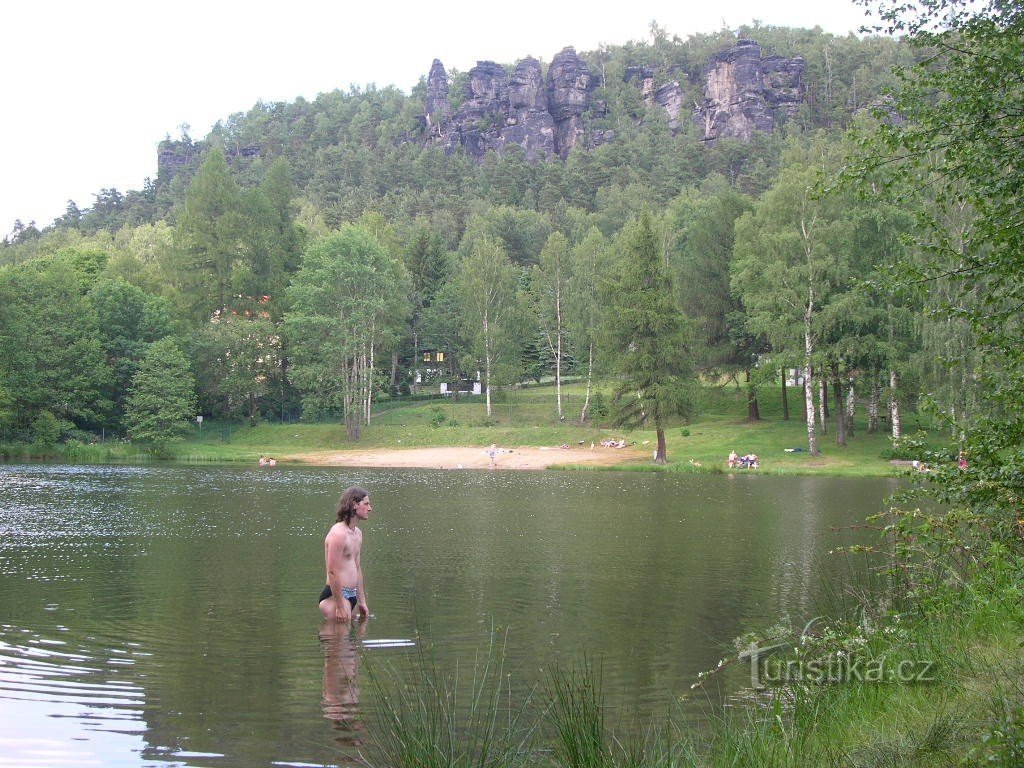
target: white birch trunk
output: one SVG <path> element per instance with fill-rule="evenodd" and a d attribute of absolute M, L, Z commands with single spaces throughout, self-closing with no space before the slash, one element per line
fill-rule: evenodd
<path fill-rule="evenodd" d="M 804 374 L 805 416 L 807 429 L 809 453 L 813 456 L 818 455 L 817 441 L 815 427 L 815 411 L 812 375 L 813 371 L 809 352 L 805 356 Z M 810 348 L 811 343 L 809 337 L 805 339 L 805 348 Z"/>
<path fill-rule="evenodd" d="M 890 413 L 892 432 L 892 439 L 895 444 L 901 439 L 901 425 L 899 404 L 897 392 L 898 382 L 898 376 L 895 370 L 890 370 L 890 377 L 889 407 Z"/>
<path fill-rule="evenodd" d="M 814 352 L 814 339 L 812 331 L 812 323 L 815 304 L 812 251 L 810 230 L 813 225 L 813 219 L 809 225 L 802 213 L 801 218 L 801 232 L 805 257 L 807 261 L 808 273 L 808 296 L 804 314 L 805 358 L 804 362 L 805 384 L 805 413 L 808 437 L 808 448 L 810 455 L 815 456 L 819 455 L 815 425 L 814 396 L 812 373 L 812 360 Z"/>
<path fill-rule="evenodd" d="M 815 422 L 814 391 L 813 368 L 812 362 L 814 351 L 814 341 L 812 333 L 812 320 L 814 303 L 813 296 L 813 288 L 809 288 L 808 295 L 808 303 L 805 311 L 804 324 L 805 355 L 804 366 L 805 414 L 808 438 L 808 448 L 810 455 L 815 456 L 819 455 Z"/>
<path fill-rule="evenodd" d="M 592 389 L 593 362 L 594 356 L 594 346 L 592 340 L 589 345 L 588 354 L 588 367 L 586 391 L 585 400 L 581 411 L 580 422 L 582 425 L 586 420 L 588 413 Z"/>
<path fill-rule="evenodd" d="M 483 316 L 483 323 L 485 354 L 485 387 L 486 413 L 489 419 L 492 415 L 491 388 L 491 345 L 488 310 L 485 309 Z"/>
<path fill-rule="evenodd" d="M 371 335 L 370 348 L 369 363 L 365 379 L 366 384 L 365 399 L 365 424 L 369 425 L 371 421 L 372 409 L 372 397 L 373 383 L 375 368 L 375 344 Z"/>
<path fill-rule="evenodd" d="M 851 380 L 846 399 L 846 422 L 847 436 L 853 436 L 853 421 L 855 412 L 856 400 L 856 395 L 854 386 Z"/>
<path fill-rule="evenodd" d="M 819 422 L 821 426 L 821 431 L 824 436 L 828 434 L 826 415 L 825 413 L 826 407 L 825 378 L 823 377 L 818 379 L 818 404 Z"/>
<path fill-rule="evenodd" d="M 564 419 L 562 402 L 561 381 L 562 357 L 563 331 L 560 294 L 560 273 L 556 285 L 555 304 L 556 316 L 556 337 L 557 349 L 555 354 L 556 364 L 556 392 L 557 414 L 560 421 Z"/>
<path fill-rule="evenodd" d="M 878 372 L 876 370 L 872 372 L 871 387 L 871 392 L 868 409 L 868 433 L 873 434 L 878 431 L 880 406 L 880 388 L 878 380 Z"/>

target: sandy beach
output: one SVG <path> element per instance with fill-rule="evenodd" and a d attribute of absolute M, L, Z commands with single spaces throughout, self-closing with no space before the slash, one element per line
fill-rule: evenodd
<path fill-rule="evenodd" d="M 473 447 L 446 447 L 329 451 L 292 454 L 282 458 L 287 461 L 326 466 L 431 468 L 438 469 L 488 469 L 489 463 L 486 446 Z M 628 446 L 624 448 L 608 448 L 595 445 L 593 449 L 587 445 L 564 448 L 557 446 L 500 448 L 495 460 L 496 470 L 541 470 L 556 465 L 575 464 L 579 465 L 610 466 L 635 462 L 643 458 L 649 458 L 653 449 L 648 450 L 648 446 Z"/>

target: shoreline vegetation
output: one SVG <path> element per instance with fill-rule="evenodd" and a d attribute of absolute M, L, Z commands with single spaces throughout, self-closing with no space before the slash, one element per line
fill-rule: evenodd
<path fill-rule="evenodd" d="M 498 445 L 495 470 L 600 470 L 678 472 L 731 472 L 781 475 L 810 474 L 841 476 L 896 476 L 906 473 L 914 450 L 895 451 L 887 431 L 867 432 L 865 415 L 859 411 L 845 446 L 836 445 L 831 423 L 820 442 L 821 456 L 811 457 L 806 450 L 806 428 L 798 411 L 785 421 L 778 391 L 764 392 L 760 399 L 761 420 L 747 421 L 746 393 L 733 385 L 704 387 L 700 412 L 691 422 L 674 424 L 666 430 L 668 464 L 654 464 L 655 430 L 625 430 L 605 425 L 599 415 L 581 425 L 577 417 L 584 401 L 583 387 L 566 387 L 566 421 L 556 419 L 552 387 L 541 386 L 500 392 L 489 418 L 482 398 L 386 401 L 377 404 L 369 425 L 363 427 L 359 441 L 348 440 L 342 419 L 321 422 L 193 423 L 185 440 L 170 444 L 158 458 L 143 445 L 108 439 L 91 443 L 71 441 L 60 446 L 0 445 L 0 457 L 6 460 L 51 459 L 89 463 L 149 462 L 157 458 L 188 463 L 258 463 L 261 457 L 273 457 L 276 466 L 291 465 L 457 469 L 489 469 L 488 445 Z M 728 469 L 729 452 L 758 454 L 759 469 Z M 915 414 L 904 415 L 905 435 L 918 428 Z M 605 447 L 609 441 L 624 441 L 624 447 Z M 904 443 L 917 446 L 916 434 Z"/>

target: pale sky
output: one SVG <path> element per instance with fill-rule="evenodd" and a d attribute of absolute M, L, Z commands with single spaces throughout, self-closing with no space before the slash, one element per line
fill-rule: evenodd
<path fill-rule="evenodd" d="M 511 64 L 531 54 L 546 63 L 566 45 L 582 52 L 649 38 L 650 21 L 682 39 L 757 21 L 774 26 L 820 28 L 838 35 L 854 32 L 866 21 L 863 8 L 848 0 L 723 0 L 712 2 L 608 0 L 607 4 L 529 0 L 509 2 L 450 0 L 443 2 L 312 0 L 230 2 L 186 0 L 164 3 L 147 0 L 8 0 L 0 11 L 0 83 L 4 106 L 0 123 L 0 238 L 10 232 L 16 219 L 43 227 L 64 213 L 69 199 L 83 209 L 91 206 L 99 189 L 138 190 L 147 177 L 156 179 L 156 145 L 168 135 L 178 138 L 185 123 L 193 140 L 203 139 L 215 122 L 262 102 L 290 101 L 356 85 L 396 86 L 408 94 L 437 57 L 450 70 L 468 71 L 479 59 Z"/>

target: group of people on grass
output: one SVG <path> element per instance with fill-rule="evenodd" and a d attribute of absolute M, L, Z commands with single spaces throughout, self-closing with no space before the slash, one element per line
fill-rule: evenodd
<path fill-rule="evenodd" d="M 759 458 L 755 453 L 751 453 L 740 456 L 734 451 L 730 451 L 727 461 L 728 468 L 732 469 L 736 468 L 743 469 L 759 469 Z"/>

